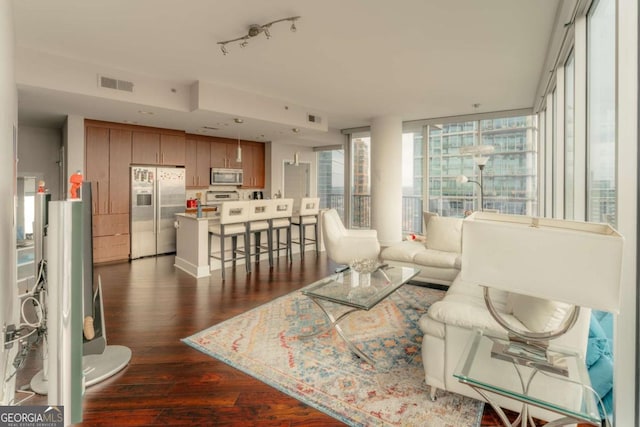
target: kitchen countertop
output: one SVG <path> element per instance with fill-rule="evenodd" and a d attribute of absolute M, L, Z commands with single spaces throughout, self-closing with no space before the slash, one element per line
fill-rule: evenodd
<path fill-rule="evenodd" d="M 176 216 L 180 216 L 185 218 L 192 219 L 200 221 L 219 221 L 219 216 L 214 212 L 216 211 L 211 211 L 207 212 L 203 210 L 203 217 L 198 218 L 195 210 L 188 210 L 194 212 L 177 213 Z"/>

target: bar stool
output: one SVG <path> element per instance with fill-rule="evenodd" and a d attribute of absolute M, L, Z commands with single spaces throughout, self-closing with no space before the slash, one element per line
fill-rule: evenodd
<path fill-rule="evenodd" d="M 315 244 L 316 253 L 319 253 L 319 230 L 318 226 L 319 218 L 319 198 L 302 198 L 297 216 L 293 216 L 291 223 L 299 228 L 299 241 L 292 241 L 292 242 L 300 245 L 301 258 L 304 258 L 305 246 Z M 305 236 L 306 226 L 314 226 L 314 238 L 309 238 Z"/>
<path fill-rule="evenodd" d="M 293 209 L 293 199 L 272 199 L 273 206 L 272 219 L 270 220 L 271 228 L 271 233 L 275 232 L 276 236 L 276 242 L 273 248 L 279 257 L 281 249 L 284 248 L 287 256 L 290 262 L 292 261 L 291 227 L 291 220 Z M 286 230 L 286 242 L 282 243 L 280 241 L 280 233 L 282 230 Z"/>
<path fill-rule="evenodd" d="M 225 280 L 225 263 L 231 261 L 235 269 L 237 254 L 241 252 L 237 247 L 237 240 L 238 236 L 243 236 L 244 240 L 244 249 L 249 248 L 249 237 L 246 224 L 249 219 L 249 211 L 250 206 L 248 201 L 223 202 L 220 209 L 220 223 L 209 226 L 209 253 L 211 258 L 219 259 L 221 264 L 222 279 Z M 231 237 L 232 246 L 231 251 L 231 260 L 225 260 L 225 238 Z M 212 254 L 212 241 L 214 236 L 219 237 L 220 249 L 219 255 Z M 250 274 L 249 251 L 245 249 L 244 253 L 245 257 L 246 272 Z"/>
<path fill-rule="evenodd" d="M 270 231 L 270 220 L 272 216 L 273 208 L 272 200 L 258 199 L 260 200 L 253 200 L 249 202 L 249 215 L 247 225 L 247 234 L 254 237 L 254 250 L 249 246 L 248 254 L 249 260 L 253 255 L 255 258 L 255 262 L 259 262 L 260 254 L 268 252 L 269 266 L 273 268 L 273 255 L 272 251 L 273 247 L 272 235 Z M 267 237 L 267 249 L 263 248 L 261 244 L 261 239 L 262 233 L 266 233 Z"/>

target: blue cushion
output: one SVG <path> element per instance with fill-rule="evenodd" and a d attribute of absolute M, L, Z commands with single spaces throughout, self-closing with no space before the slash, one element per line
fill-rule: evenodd
<path fill-rule="evenodd" d="M 588 369 L 594 364 L 604 355 L 609 355 L 608 348 L 608 340 L 604 339 L 589 338 L 587 345 L 586 359 L 585 361 Z"/>
<path fill-rule="evenodd" d="M 602 399 L 606 412 L 610 416 L 613 409 L 612 395 L 613 383 L 613 361 L 611 345 L 613 318 L 610 313 L 596 311 L 592 311 L 586 357 L 585 361 L 588 368 L 589 376 L 594 389 Z M 601 409 L 601 415 L 604 416 L 604 412 Z"/>
<path fill-rule="evenodd" d="M 613 360 L 608 356 L 602 356 L 589 368 L 589 375 L 592 385 L 592 386 L 599 396 L 604 396 L 612 390 L 613 386 Z"/>

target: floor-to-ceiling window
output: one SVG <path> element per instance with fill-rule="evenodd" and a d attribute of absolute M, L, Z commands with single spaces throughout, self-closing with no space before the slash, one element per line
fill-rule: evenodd
<path fill-rule="evenodd" d="M 351 193 L 351 217 L 349 223 L 352 228 L 370 228 L 371 220 L 371 193 L 370 189 L 371 181 L 370 170 L 371 166 L 370 157 L 370 132 L 364 132 L 351 134 L 350 149 L 351 157 L 350 168 L 351 172 L 350 177 Z"/>
<path fill-rule="evenodd" d="M 402 229 L 403 233 L 422 233 L 423 225 L 423 191 L 424 169 L 424 145 L 423 130 L 421 126 L 416 129 L 411 131 L 404 130 L 402 138 Z"/>
<path fill-rule="evenodd" d="M 564 219 L 574 219 L 574 205 L 575 195 L 574 191 L 575 185 L 575 139 L 574 135 L 575 101 L 575 90 L 574 78 L 575 69 L 573 51 L 569 56 L 565 64 L 564 71 L 564 83 L 565 87 L 564 106 L 564 202 Z"/>
<path fill-rule="evenodd" d="M 521 116 L 517 117 L 497 118 L 429 126 L 429 204 L 429 210 L 445 216 L 463 217 L 465 212 L 484 209 L 512 214 L 533 215 L 537 214 L 537 146 L 535 138 L 536 120 L 534 116 Z M 494 147 L 494 152 L 490 154 L 481 177 L 479 168 L 471 155 L 461 154 L 460 147 L 489 145 Z M 484 204 L 480 206 L 481 187 L 484 191 Z"/>
<path fill-rule="evenodd" d="M 317 160 L 318 166 L 317 171 L 318 175 L 317 182 L 317 195 L 320 199 L 320 208 L 336 208 L 344 222 L 344 200 L 345 188 L 344 169 L 345 154 L 343 149 L 334 149 L 321 150 L 317 154 Z"/>
<path fill-rule="evenodd" d="M 587 18 L 587 154 L 587 221 L 603 222 L 617 226 L 616 208 L 616 118 L 615 75 L 616 70 L 615 27 L 616 23 L 615 8 L 615 0 L 598 0 L 592 5 Z"/>

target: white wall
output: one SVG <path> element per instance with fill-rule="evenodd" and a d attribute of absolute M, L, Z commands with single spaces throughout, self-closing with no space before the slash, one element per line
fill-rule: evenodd
<path fill-rule="evenodd" d="M 16 229 L 15 218 L 17 170 L 16 162 L 17 150 L 17 93 L 14 69 L 14 35 L 11 2 L 7 0 L 0 0 L 0 153 L 0 200 L 10 201 L 0 204 L 0 263 L 0 320 L 3 325 L 16 324 L 18 320 L 17 302 L 16 265 Z M 13 398 L 15 387 L 15 375 L 9 383 L 4 380 L 13 368 L 11 364 L 18 346 L 14 345 L 12 350 L 6 351 L 3 343 L 0 347 L 0 404 L 5 405 L 9 404 Z"/>
<path fill-rule="evenodd" d="M 40 128 L 35 127 L 19 126 L 18 151 L 18 175 L 26 177 L 36 177 L 36 184 L 38 179 L 43 179 L 47 188 L 51 194 L 52 200 L 60 200 L 62 193 L 61 181 L 60 177 L 61 173 L 62 161 L 60 149 L 62 145 L 62 135 L 60 129 Z"/>
<path fill-rule="evenodd" d="M 62 130 L 64 151 L 64 167 L 62 187 L 63 187 L 63 194 L 67 194 L 68 182 L 68 178 L 74 173 L 79 170 L 84 173 L 85 143 L 85 136 L 84 117 L 75 115 L 69 115 Z"/>

